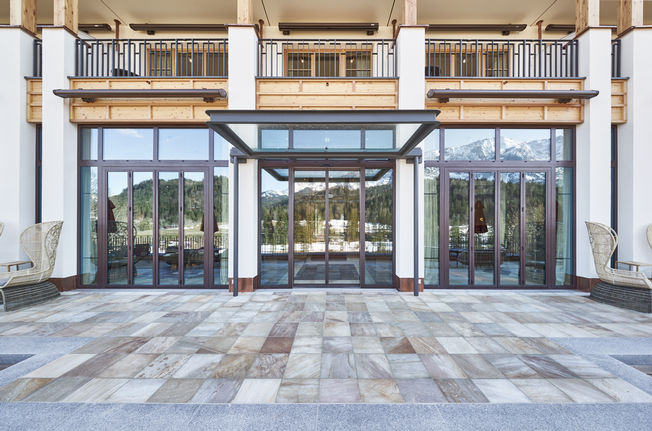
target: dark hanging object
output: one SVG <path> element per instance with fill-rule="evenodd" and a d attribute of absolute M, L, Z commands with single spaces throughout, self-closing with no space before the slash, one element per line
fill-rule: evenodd
<path fill-rule="evenodd" d="M 481 200 L 477 200 L 475 203 L 475 234 L 487 233 L 488 229 L 484 213 L 484 206 Z"/>

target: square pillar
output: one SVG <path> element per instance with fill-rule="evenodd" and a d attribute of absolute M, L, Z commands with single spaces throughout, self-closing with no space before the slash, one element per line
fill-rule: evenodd
<path fill-rule="evenodd" d="M 35 161 L 36 129 L 35 125 L 27 123 L 26 92 L 26 83 L 25 76 L 33 75 L 33 36 L 19 28 L 2 28 L 0 32 L 0 50 L 3 58 L 8 59 L 0 70 L 0 101 L 0 116 L 3 126 L 3 151 L 0 160 L 0 171 L 3 175 L 0 184 L 0 194 L 2 201 L 0 208 L 0 221 L 5 224 L 4 231 L 0 237 L 0 261 L 11 261 L 26 258 L 19 243 L 19 237 L 23 230 L 35 222 Z"/>
<path fill-rule="evenodd" d="M 629 77 L 627 84 L 627 123 L 618 126 L 618 232 L 619 236 L 618 259 L 652 262 L 652 249 L 646 240 L 646 226 L 652 223 L 652 201 L 650 197 L 650 186 L 652 182 L 652 122 L 649 117 L 652 106 L 652 86 L 650 71 L 652 67 L 652 56 L 649 51 L 652 44 L 652 28 L 633 28 L 621 37 L 621 69 L 623 76 Z M 645 270 L 650 277 L 649 267 Z"/>
<path fill-rule="evenodd" d="M 239 292 L 253 291 L 257 285 L 258 279 L 258 176 L 258 164 L 256 160 L 249 160 L 239 165 L 238 182 L 239 186 L 238 249 L 238 288 Z M 255 29 L 252 25 L 228 26 L 229 51 L 239 55 L 229 55 L 228 104 L 228 109 L 256 109 L 256 86 L 258 39 Z M 229 182 L 230 220 L 233 220 L 234 196 L 233 181 Z M 229 276 L 232 281 L 233 275 L 233 259 L 229 260 Z M 233 250 L 233 235 L 229 237 L 230 249 Z M 232 162 L 230 168 L 230 174 L 232 179 L 234 174 Z"/>
<path fill-rule="evenodd" d="M 611 30 L 607 28 L 589 28 L 582 33 L 578 39 L 579 67 L 579 75 L 586 77 L 584 89 L 599 90 L 599 95 L 586 101 L 584 107 L 584 121 L 576 129 L 576 270 L 578 278 L 578 287 L 582 289 L 590 289 L 589 279 L 596 279 L 596 274 L 585 221 L 599 222 L 609 225 L 611 209 L 610 182 L 611 150 L 611 65 L 610 61 L 611 43 Z"/>
<path fill-rule="evenodd" d="M 59 243 L 55 267 L 52 277 L 54 282 L 61 291 L 76 287 L 78 244 L 78 219 L 77 214 L 78 190 L 77 186 L 78 172 L 77 150 L 78 146 L 77 126 L 70 122 L 69 100 L 54 95 L 52 90 L 69 88 L 68 76 L 74 75 L 75 63 L 75 38 L 66 28 L 43 28 L 43 86 L 42 107 L 43 111 L 42 148 L 43 161 L 42 166 L 42 217 L 44 221 L 62 220 L 64 222 Z"/>
<path fill-rule="evenodd" d="M 395 176 L 396 187 L 395 218 L 395 241 L 394 250 L 396 262 L 395 282 L 398 290 L 412 292 L 414 288 L 414 187 L 414 165 L 404 160 L 397 160 Z M 398 100 L 399 109 L 425 109 L 425 26 L 401 26 L 396 43 L 398 83 L 399 94 Z M 423 162 L 417 165 L 418 175 L 419 200 L 418 205 L 419 210 L 418 259 L 420 291 L 423 287 L 424 259 L 424 166 Z M 404 135 L 408 135 L 414 130 L 409 130 Z"/>

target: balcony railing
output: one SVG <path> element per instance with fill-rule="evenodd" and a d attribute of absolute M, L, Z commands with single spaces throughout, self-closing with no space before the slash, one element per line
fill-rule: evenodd
<path fill-rule="evenodd" d="M 42 77 L 42 40 L 38 39 L 34 39 L 33 48 L 33 77 L 38 77 L 38 78 Z"/>
<path fill-rule="evenodd" d="M 571 78 L 578 77 L 577 40 L 456 40 L 426 39 L 426 77 L 490 77 L 523 78 Z"/>
<path fill-rule="evenodd" d="M 136 76 L 151 77 L 228 77 L 228 39 L 165 39 L 83 40 L 79 39 L 76 43 L 75 59 L 76 63 L 75 73 L 77 77 L 132 77 Z"/>
<path fill-rule="evenodd" d="M 395 40 L 391 39 L 281 39 L 262 39 L 259 43 L 258 70 L 258 77 L 321 78 L 350 78 L 354 77 L 371 78 L 395 78 L 397 74 L 397 64 Z"/>
<path fill-rule="evenodd" d="M 612 78 L 621 78 L 621 39 L 615 39 L 611 41 L 611 74 Z"/>

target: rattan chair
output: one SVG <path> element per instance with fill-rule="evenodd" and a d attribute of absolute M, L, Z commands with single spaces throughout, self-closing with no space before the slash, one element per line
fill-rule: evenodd
<path fill-rule="evenodd" d="M 618 238 L 616 232 L 608 226 L 600 223 L 586 222 L 595 266 L 600 282 L 595 285 L 591 291 L 590 297 L 598 301 L 621 307 L 649 313 L 652 312 L 652 283 L 643 272 L 617 269 L 610 267 L 611 258 L 618 244 Z"/>
<path fill-rule="evenodd" d="M 5 311 L 40 302 L 56 297 L 60 294 L 54 285 L 48 281 L 55 267 L 56 252 L 63 221 L 54 221 L 37 224 L 29 227 L 21 234 L 20 239 L 21 246 L 32 262 L 31 268 L 4 273 L 0 274 L 0 294 Z"/>

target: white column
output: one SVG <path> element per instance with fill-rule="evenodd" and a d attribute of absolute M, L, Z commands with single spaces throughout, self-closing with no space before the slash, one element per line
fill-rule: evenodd
<path fill-rule="evenodd" d="M 627 123 L 618 126 L 618 232 L 619 236 L 618 259 L 652 262 L 652 251 L 645 238 L 646 225 L 652 224 L 652 200 L 650 191 L 652 184 L 652 122 L 649 115 L 652 110 L 652 56 L 649 51 L 652 44 L 652 28 L 635 28 L 621 37 L 621 71 L 623 76 L 629 77 L 627 84 Z"/>
<path fill-rule="evenodd" d="M 397 57 L 397 71 L 399 78 L 399 93 L 398 102 L 399 109 L 425 109 L 425 103 L 425 27 L 402 27 L 399 32 L 396 43 Z M 404 160 L 398 160 L 396 170 L 396 213 L 395 236 L 396 276 L 400 278 L 412 279 L 414 275 L 414 234 L 413 211 L 414 207 L 413 196 L 413 165 L 408 163 Z M 423 278 L 424 264 L 424 199 L 423 162 L 418 166 L 419 177 L 419 278 Z"/>
<path fill-rule="evenodd" d="M 596 274 L 585 221 L 599 222 L 609 225 L 611 208 L 610 185 L 611 142 L 610 136 L 611 118 L 611 67 L 610 63 L 611 41 L 611 30 L 607 28 L 592 28 L 587 30 L 578 38 L 579 74 L 586 77 L 584 88 L 588 90 L 598 90 L 600 95 L 587 101 L 584 106 L 584 121 L 576 129 L 576 264 L 577 276 L 585 278 L 597 278 Z"/>
<path fill-rule="evenodd" d="M 256 109 L 256 93 L 257 49 L 258 39 L 253 26 L 228 26 L 229 51 L 238 55 L 229 55 L 228 104 L 229 109 L 251 110 Z M 258 274 L 258 163 L 254 160 L 248 160 L 246 164 L 239 164 L 239 205 L 238 278 L 255 278 Z M 233 220 L 233 181 L 230 181 L 230 220 Z M 233 277 L 233 258 L 229 262 L 229 276 Z M 230 238 L 231 250 L 233 245 L 233 234 Z M 233 178 L 233 168 L 231 164 L 231 178 Z"/>
<path fill-rule="evenodd" d="M 77 234 L 78 230 L 77 213 L 78 192 L 77 187 L 78 168 L 77 163 L 77 127 L 69 121 L 69 101 L 53 95 L 53 90 L 58 89 L 69 88 L 68 76 L 74 75 L 74 61 L 75 37 L 64 28 L 43 28 L 43 111 L 43 162 L 42 166 L 43 184 L 42 215 L 43 221 L 61 220 L 64 222 L 61 234 L 53 278 L 67 278 L 77 274 Z"/>
<path fill-rule="evenodd" d="M 10 261 L 24 257 L 19 241 L 20 233 L 35 221 L 35 126 L 27 123 L 26 112 L 26 85 L 25 76 L 33 75 L 33 37 L 19 28 L 0 29 L 0 52 L 5 61 L 0 70 L 0 115 L 2 126 L 2 154 L 0 158 L 0 170 L 2 177 L 0 184 L 0 194 L 2 201 L 0 208 L 0 222 L 5 223 L 4 231 L 0 238 L 0 261 Z"/>

